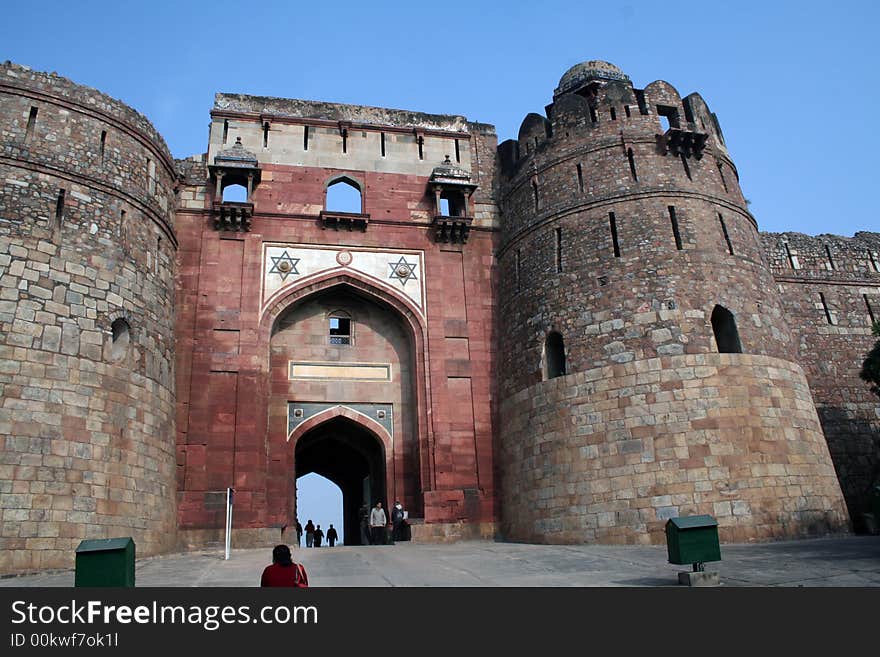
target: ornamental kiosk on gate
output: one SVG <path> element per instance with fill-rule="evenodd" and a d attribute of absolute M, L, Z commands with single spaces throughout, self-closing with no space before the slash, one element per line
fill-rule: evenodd
<path fill-rule="evenodd" d="M 83 540 L 76 549 L 75 578 L 75 587 L 135 587 L 135 544 L 131 537 L 117 538 Z"/>
<path fill-rule="evenodd" d="M 679 583 L 691 586 L 710 586 L 719 584 L 718 572 L 705 572 L 704 562 L 721 560 L 717 520 L 708 515 L 698 515 L 670 518 L 666 525 L 666 533 L 669 563 L 676 564 L 693 564 L 693 572 L 679 572 Z"/>

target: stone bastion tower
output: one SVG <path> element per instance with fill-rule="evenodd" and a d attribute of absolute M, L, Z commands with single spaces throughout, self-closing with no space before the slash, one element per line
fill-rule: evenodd
<path fill-rule="evenodd" d="M 845 530 L 849 518 L 804 371 L 795 359 L 796 349 L 754 219 L 746 205 L 718 121 L 698 93 L 683 97 L 667 82 L 657 81 L 640 90 L 617 66 L 595 60 L 574 66 L 562 77 L 544 116 L 528 114 L 517 137 L 499 145 L 499 193 L 502 215 L 499 263 L 498 353 L 500 414 L 501 531 L 507 539 L 553 543 L 595 542 L 663 543 L 665 521 L 674 516 L 707 513 L 718 518 L 722 540 L 737 541 Z"/>
<path fill-rule="evenodd" d="M 79 540 L 124 535 L 134 537 L 139 556 L 172 549 L 176 540 L 174 414 L 174 296 L 176 239 L 173 228 L 176 172 L 165 142 L 145 117 L 109 96 L 52 75 L 8 63 L 0 65 L 0 416 L 0 508 L 0 572 L 70 566 Z"/>

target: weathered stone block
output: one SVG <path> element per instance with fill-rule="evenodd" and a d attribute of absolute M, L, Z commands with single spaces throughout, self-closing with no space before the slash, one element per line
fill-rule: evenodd
<path fill-rule="evenodd" d="M 678 572 L 678 580 L 679 584 L 694 587 L 708 587 L 721 585 L 719 573 L 712 571 L 702 571 L 700 572 Z"/>

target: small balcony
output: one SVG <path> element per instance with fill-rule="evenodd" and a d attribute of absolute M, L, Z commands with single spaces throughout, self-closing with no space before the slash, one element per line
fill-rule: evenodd
<path fill-rule="evenodd" d="M 435 228 L 435 237 L 436 241 L 446 243 L 454 243 L 465 244 L 468 238 L 470 229 L 474 219 L 469 216 L 460 216 L 434 215 L 432 224 Z"/>
<path fill-rule="evenodd" d="M 701 159 L 704 149 L 708 139 L 708 134 L 684 130 L 675 127 L 671 127 L 662 135 L 656 135 L 658 151 L 662 156 L 671 153 L 675 155 L 682 155 L 687 158 L 694 157 L 698 160 Z"/>
<path fill-rule="evenodd" d="M 241 202 L 222 201 L 213 203 L 213 225 L 216 230 L 242 232 L 246 232 L 250 230 L 254 209 L 253 203 Z"/>
<path fill-rule="evenodd" d="M 466 244 L 474 218 L 471 214 L 472 206 L 472 196 L 478 186 L 470 181 L 470 173 L 457 164 L 451 163 L 449 155 L 446 155 L 444 162 L 434 168 L 429 179 L 429 191 L 434 197 L 434 213 L 432 224 L 435 229 L 435 241 L 443 243 Z"/>
<path fill-rule="evenodd" d="M 320 211 L 320 218 L 323 228 L 332 228 L 336 230 L 359 230 L 365 233 L 370 218 L 370 214 L 327 211 Z"/>

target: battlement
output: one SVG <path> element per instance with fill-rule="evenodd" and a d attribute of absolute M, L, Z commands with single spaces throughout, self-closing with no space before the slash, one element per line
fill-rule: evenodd
<path fill-rule="evenodd" d="M 880 232 L 858 232 L 852 237 L 825 234 L 813 236 L 795 232 L 761 233 L 761 239 L 764 245 L 772 271 L 776 277 L 807 279 L 817 281 L 872 281 L 874 285 L 880 283 Z"/>
<path fill-rule="evenodd" d="M 497 142 L 494 125 L 470 122 L 462 115 L 430 114 L 404 110 L 283 98 L 220 93 L 215 96 L 207 158 L 210 164 L 225 149 L 240 139 L 243 148 L 254 154 L 261 167 L 297 167 L 330 168 L 339 171 L 430 177 L 435 169 L 448 160 L 468 174 L 476 188 L 474 215 L 480 225 L 494 224 L 495 210 L 491 197 L 494 161 L 493 155 Z"/>
<path fill-rule="evenodd" d="M 616 143 L 625 145 L 641 141 L 656 143 L 659 152 L 701 159 L 705 145 L 710 147 L 715 157 L 731 170 L 730 178 L 738 181 L 738 175 L 729 158 L 718 118 L 697 92 L 683 98 L 670 83 L 658 80 L 641 89 L 635 88 L 628 76 L 615 66 L 606 62 L 591 61 L 574 66 L 562 76 L 551 103 L 545 107 L 546 116 L 532 112 L 523 119 L 517 139 L 504 141 L 498 148 L 502 173 L 513 178 L 522 172 L 528 174 L 533 155 L 540 160 L 531 166 L 540 166 L 541 155 L 549 152 L 551 157 L 558 157 L 560 151 L 572 152 L 592 148 L 602 148 Z"/>
<path fill-rule="evenodd" d="M 367 126 L 430 130 L 443 132 L 495 134 L 494 126 L 470 122 L 462 115 L 431 114 L 415 111 L 297 99 L 236 94 L 217 93 L 215 99 L 212 116 L 231 114 L 257 115 L 265 119 L 293 119 L 323 122 L 349 122 L 355 127 Z"/>
<path fill-rule="evenodd" d="M 593 61 L 575 66 L 562 77 L 545 115 L 530 112 L 522 122 L 517 140 L 507 140 L 497 148 L 500 168 L 499 185 L 503 214 L 502 252 L 534 229 L 574 213 L 594 210 L 606 221 L 612 205 L 629 196 L 665 198 L 664 206 L 681 208 L 699 197 L 715 207 L 701 206 L 698 212 L 706 221 L 706 240 L 715 243 L 720 224 L 725 241 L 738 229 L 731 224 L 743 224 L 741 231 L 758 229 L 741 191 L 736 167 L 729 157 L 717 119 L 699 94 L 693 93 L 683 98 L 672 85 L 659 79 L 642 89 L 634 88 L 628 77 L 610 63 Z M 636 219 L 620 216 L 618 225 L 620 244 Z M 753 236 L 737 249 L 757 249 Z M 684 196 L 677 204 L 670 200 L 673 196 Z"/>
<path fill-rule="evenodd" d="M 601 146 L 603 142 L 626 141 L 642 139 L 655 140 L 673 133 L 673 137 L 679 137 L 682 132 L 701 136 L 697 139 L 684 141 L 697 143 L 698 147 L 693 153 L 686 151 L 686 157 L 702 157 L 702 145 L 707 144 L 720 157 L 727 159 L 727 150 L 717 117 L 697 92 L 683 98 L 670 83 L 660 80 L 651 83 L 643 89 L 635 88 L 627 75 L 608 62 L 591 61 L 574 66 L 565 73 L 555 91 L 553 102 L 545 107 L 546 117 L 536 113 L 529 113 L 522 122 L 517 140 L 507 140 L 498 147 L 503 173 L 513 176 L 524 169 L 524 164 L 544 152 L 551 143 L 556 148 L 578 149 L 587 146 Z"/>
<path fill-rule="evenodd" d="M 11 62 L 7 60 L 0 65 L 0 89 L 13 87 L 34 95 L 35 98 L 48 97 L 49 102 L 74 105 L 81 111 L 99 116 L 104 119 L 116 121 L 145 136 L 160 153 L 169 169 L 173 168 L 173 159 L 164 139 L 146 116 L 123 102 L 93 88 L 81 85 L 55 73 L 36 71 L 29 67 Z"/>

